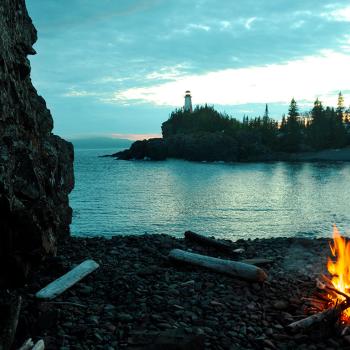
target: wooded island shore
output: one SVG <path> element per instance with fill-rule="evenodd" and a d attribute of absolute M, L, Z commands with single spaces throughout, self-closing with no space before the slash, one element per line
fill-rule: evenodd
<path fill-rule="evenodd" d="M 269 117 L 268 106 L 266 106 L 264 117 L 251 118 L 245 117 L 240 121 L 216 110 L 211 105 L 197 106 L 194 110 L 178 109 L 171 113 L 168 120 L 162 124 L 162 138 L 153 138 L 146 140 L 134 142 L 130 148 L 112 155 L 118 159 L 129 160 L 139 159 L 162 160 L 173 158 L 197 161 L 251 162 L 260 161 L 350 161 L 350 111 L 345 109 L 343 96 L 340 92 L 336 109 L 329 107 L 324 108 L 321 102 L 317 98 L 311 111 L 301 115 L 296 101 L 292 99 L 289 108 L 287 117 L 283 116 L 281 122 Z"/>
<path fill-rule="evenodd" d="M 350 147 L 348 147 L 337 149 L 328 149 L 316 151 L 291 153 L 281 152 L 271 152 L 240 159 L 233 154 L 233 157 L 225 156 L 221 157 L 222 153 L 221 149 L 214 155 L 215 146 L 212 145 L 209 157 L 204 154 L 207 151 L 211 144 L 203 145 L 203 151 L 196 152 L 196 146 L 188 153 L 181 152 L 180 154 L 176 154 L 178 149 L 175 145 L 173 152 L 169 152 L 169 147 L 165 146 L 163 139 L 148 139 L 150 140 L 136 141 L 129 149 L 105 156 L 109 156 L 122 160 L 152 160 L 156 161 L 170 159 L 168 158 L 183 159 L 193 161 L 215 161 L 238 162 L 263 162 L 276 161 L 299 162 L 316 162 L 320 161 L 333 162 L 350 162 Z"/>
<path fill-rule="evenodd" d="M 329 253 L 329 239 L 280 238 L 228 241 L 221 241 L 226 248 L 186 239 L 180 239 L 165 235 L 144 235 L 140 236 L 115 236 L 110 239 L 70 237 L 60 245 L 57 256 L 44 264 L 32 274 L 27 286 L 14 292 L 22 295 L 23 299 L 16 338 L 17 346 L 30 337 L 36 341 L 43 338 L 47 349 L 208 349 L 331 349 L 350 347 L 349 336 L 332 334 L 332 328 L 325 330 L 317 327 L 310 334 L 301 332 L 291 333 L 288 325 L 305 317 L 306 298 L 312 296 L 315 291 L 315 279 L 326 270 L 326 260 Z M 241 261 L 260 262 L 268 277 L 263 283 L 248 281 L 187 264 L 179 264 L 168 257 L 173 248 L 218 258 Z M 94 259 L 100 266 L 97 270 L 53 300 L 39 300 L 34 296 L 38 291 L 86 259 Z"/>

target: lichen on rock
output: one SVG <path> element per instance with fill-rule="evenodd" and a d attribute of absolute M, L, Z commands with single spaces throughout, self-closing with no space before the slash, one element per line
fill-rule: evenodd
<path fill-rule="evenodd" d="M 73 162 L 74 156 L 72 144 L 53 134 L 53 121 L 44 99 L 38 95 L 30 80 L 30 63 L 27 56 L 36 53 L 32 46 L 37 39 L 37 33 L 27 12 L 24 0 L 1 0 L 0 5 L 0 286 L 11 282 L 22 283 L 32 264 L 48 255 L 56 253 L 58 241 L 69 234 L 69 226 L 72 216 L 72 211 L 69 205 L 68 195 L 74 186 Z"/>

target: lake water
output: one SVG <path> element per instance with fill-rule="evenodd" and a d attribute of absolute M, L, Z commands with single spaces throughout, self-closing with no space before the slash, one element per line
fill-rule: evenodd
<path fill-rule="evenodd" d="M 72 234 L 82 236 L 109 236 L 121 234 L 167 233 L 176 236 L 182 236 L 185 230 L 189 230 L 208 235 L 231 239 L 282 236 L 303 236 L 307 237 L 322 236 L 330 237 L 333 223 L 337 224 L 343 233 L 350 234 L 350 163 L 250 163 L 244 164 L 202 163 L 173 160 L 161 162 L 139 161 L 118 161 L 112 158 L 98 158 L 98 155 L 113 153 L 117 150 L 97 150 L 75 149 L 75 166 L 76 186 L 70 197 L 73 214 Z"/>

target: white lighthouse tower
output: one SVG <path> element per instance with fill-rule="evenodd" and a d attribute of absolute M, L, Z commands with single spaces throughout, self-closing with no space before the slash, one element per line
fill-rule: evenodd
<path fill-rule="evenodd" d="M 191 94 L 189 90 L 188 89 L 185 93 L 185 94 L 184 111 L 188 112 L 192 112 L 192 103 Z"/>

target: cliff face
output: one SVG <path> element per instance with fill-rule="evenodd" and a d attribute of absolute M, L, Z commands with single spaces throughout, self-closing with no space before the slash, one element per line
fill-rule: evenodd
<path fill-rule="evenodd" d="M 0 285 L 7 284 L 11 281 L 20 283 L 26 275 L 31 264 L 46 255 L 55 254 L 58 240 L 63 237 L 69 235 L 69 225 L 71 221 L 72 211 L 68 202 L 68 195 L 74 186 L 73 163 L 73 145 L 52 134 L 53 122 L 52 117 L 43 98 L 39 96 L 30 79 L 30 65 L 27 55 L 36 54 L 32 46 L 37 38 L 37 33 L 27 12 L 24 0 L 1 0 L 0 5 L 0 267 Z"/>

